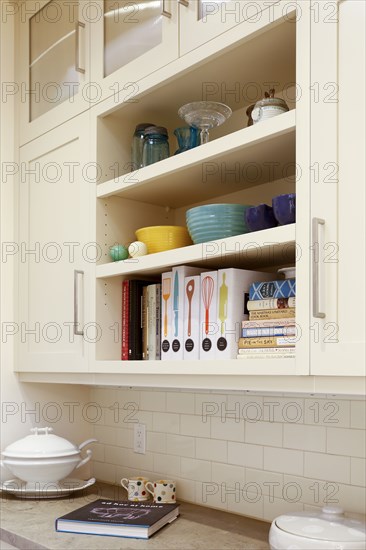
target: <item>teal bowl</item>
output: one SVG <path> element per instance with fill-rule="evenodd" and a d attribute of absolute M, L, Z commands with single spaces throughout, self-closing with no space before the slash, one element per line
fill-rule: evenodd
<path fill-rule="evenodd" d="M 192 239 L 195 244 L 226 238 L 237 235 L 244 234 L 250 231 L 245 220 L 245 212 L 251 206 L 238 204 L 211 204 L 195 207 L 187 211 L 186 215 L 186 219 L 188 230 Z"/>

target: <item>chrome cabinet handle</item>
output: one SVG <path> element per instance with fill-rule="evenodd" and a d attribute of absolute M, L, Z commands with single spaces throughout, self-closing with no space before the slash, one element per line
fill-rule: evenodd
<path fill-rule="evenodd" d="M 188 8 L 189 6 L 189 0 L 177 0 L 179 1 L 177 2 L 183 6 Z"/>
<path fill-rule="evenodd" d="M 320 225 L 325 225 L 325 220 L 318 218 L 313 218 L 312 223 L 312 233 L 313 237 L 312 248 L 313 255 L 312 266 L 312 283 L 313 293 L 312 297 L 313 301 L 313 317 L 316 318 L 321 318 L 321 319 L 326 317 L 325 313 L 319 311 L 319 245 L 319 234 L 318 230 Z"/>
<path fill-rule="evenodd" d="M 171 18 L 172 17 L 172 13 L 166 10 L 165 8 L 165 4 L 166 0 L 163 0 L 162 5 L 162 15 L 168 18 Z"/>
<path fill-rule="evenodd" d="M 80 65 L 80 28 L 85 28 L 85 24 L 83 22 L 77 21 L 76 26 L 76 30 L 75 51 L 75 71 L 81 73 L 81 74 L 85 74 L 85 69 L 81 68 Z"/>
<path fill-rule="evenodd" d="M 84 275 L 84 271 L 76 270 L 74 270 L 74 335 L 82 336 L 84 335 L 84 331 L 78 329 L 79 321 L 79 303 L 78 299 L 79 291 L 79 287 L 78 283 L 79 279 L 79 275 Z"/>

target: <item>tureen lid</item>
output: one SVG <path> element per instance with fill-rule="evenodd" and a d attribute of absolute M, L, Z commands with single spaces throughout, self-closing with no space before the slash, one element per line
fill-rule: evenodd
<path fill-rule="evenodd" d="M 68 456 L 76 454 L 80 452 L 80 448 L 64 438 L 52 434 L 53 429 L 49 427 L 44 428 L 35 428 L 31 429 L 32 435 L 29 435 L 7 446 L 3 453 L 4 457 L 35 458 L 41 458 L 61 456 Z"/>
<path fill-rule="evenodd" d="M 278 517 L 274 521 L 278 528 L 290 534 L 305 538 L 325 541 L 340 542 L 364 542 L 366 535 L 365 523 L 356 519 L 346 518 L 342 508 L 325 506 L 320 513 L 316 512 L 302 512 L 291 514 L 286 514 Z"/>

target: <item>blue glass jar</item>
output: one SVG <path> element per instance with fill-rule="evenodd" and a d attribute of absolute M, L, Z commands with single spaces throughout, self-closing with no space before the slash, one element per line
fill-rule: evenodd
<path fill-rule="evenodd" d="M 143 167 L 143 153 L 144 133 L 145 129 L 154 125 L 151 123 L 141 123 L 137 125 L 133 136 L 131 148 L 131 171 L 139 169 Z"/>
<path fill-rule="evenodd" d="M 188 127 L 181 127 L 174 129 L 174 135 L 176 136 L 178 143 L 178 150 L 174 153 L 175 155 L 188 150 L 197 146 L 200 144 L 200 139 L 199 130 L 193 127 L 186 126 Z"/>
<path fill-rule="evenodd" d="M 168 137 L 168 130 L 164 127 L 152 126 L 145 129 L 144 137 L 143 154 L 143 166 L 147 166 L 164 159 L 170 157 Z"/>

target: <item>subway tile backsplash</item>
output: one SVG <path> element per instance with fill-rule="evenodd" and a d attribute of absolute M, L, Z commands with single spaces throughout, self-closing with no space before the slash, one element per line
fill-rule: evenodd
<path fill-rule="evenodd" d="M 217 392 L 112 388 L 93 388 L 92 399 L 100 411 L 94 426 L 94 434 L 99 442 L 96 446 L 93 465 L 95 478 L 118 485 L 121 478 L 141 474 L 152 480 L 165 477 L 177 480 L 178 498 L 205 506 L 221 509 L 270 521 L 279 514 L 290 511 L 319 509 L 325 504 L 341 506 L 351 513 L 365 514 L 366 482 L 365 401 L 360 398 L 341 398 L 337 396 L 274 395 L 243 392 Z M 146 455 L 133 452 L 133 429 L 137 421 L 146 425 Z"/>

